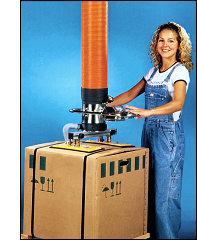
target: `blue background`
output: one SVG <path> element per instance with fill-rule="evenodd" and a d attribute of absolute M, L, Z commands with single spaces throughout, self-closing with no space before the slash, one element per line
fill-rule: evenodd
<path fill-rule="evenodd" d="M 81 115 L 70 113 L 69 109 L 81 107 L 81 1 L 21 1 L 21 8 L 21 155 L 21 222 L 22 223 L 24 184 L 24 155 L 25 147 L 36 144 L 54 141 L 63 140 L 62 127 L 68 123 L 81 123 Z M 180 238 L 196 238 L 196 1 L 109 1 L 108 6 L 108 93 L 114 97 L 129 89 L 139 81 L 153 65 L 150 60 L 148 53 L 152 36 L 159 25 L 171 21 L 175 22 L 183 26 L 190 35 L 193 48 L 192 53 L 194 68 L 190 76 L 191 81 L 183 110 L 186 139 L 186 149 L 182 193 L 182 227 L 180 233 Z M 117 141 L 121 143 L 131 143 L 139 148 L 143 120 L 130 119 L 122 122 L 111 122 L 107 123 L 108 128 L 117 128 L 117 134 L 112 137 L 112 141 Z M 144 94 L 132 101 L 133 106 L 144 108 Z M 21 233 L 23 229 L 21 223 Z"/>

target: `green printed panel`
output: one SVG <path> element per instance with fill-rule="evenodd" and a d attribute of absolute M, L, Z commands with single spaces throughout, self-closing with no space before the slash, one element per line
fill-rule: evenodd
<path fill-rule="evenodd" d="M 45 172 L 46 168 L 46 157 L 40 156 L 40 170 L 44 170 Z"/>
<path fill-rule="evenodd" d="M 124 160 L 119 160 L 118 163 L 118 174 L 124 173 L 123 172 L 123 167 L 121 165 L 120 167 L 120 163 Z"/>
<path fill-rule="evenodd" d="M 34 155 L 30 155 L 29 158 L 29 168 L 33 168 L 33 165 Z"/>
<path fill-rule="evenodd" d="M 128 163 L 129 162 L 127 166 L 127 170 L 125 171 L 130 172 L 131 170 L 131 158 L 127 158 Z"/>
<path fill-rule="evenodd" d="M 145 155 L 143 155 L 143 166 L 141 167 L 145 168 Z"/>
<path fill-rule="evenodd" d="M 110 176 L 114 175 L 114 170 L 115 162 L 113 161 L 111 162 L 110 163 Z"/>
<path fill-rule="evenodd" d="M 102 163 L 101 166 L 101 178 L 106 177 L 106 163 Z"/>
<path fill-rule="evenodd" d="M 139 170 L 139 156 L 137 157 L 135 157 L 135 170 Z"/>

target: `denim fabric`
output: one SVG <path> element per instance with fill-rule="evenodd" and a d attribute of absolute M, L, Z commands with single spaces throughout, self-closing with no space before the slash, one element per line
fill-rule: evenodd
<path fill-rule="evenodd" d="M 177 122 L 173 121 L 173 114 L 161 116 L 152 116 L 145 118 L 144 126 L 142 131 L 141 146 L 149 148 L 150 159 L 149 176 L 149 193 L 148 224 L 148 230 L 151 234 L 151 238 L 162 239 L 177 239 L 179 230 L 181 225 L 181 197 L 182 177 L 184 158 L 185 145 L 183 125 L 182 116 Z M 159 106 L 163 105 L 171 101 L 171 98 L 165 85 L 150 85 L 149 82 L 154 77 L 155 71 L 147 82 L 145 90 L 145 105 L 146 109 L 150 109 Z M 171 75 L 177 65 L 176 65 L 165 80 L 165 81 L 169 81 Z"/>

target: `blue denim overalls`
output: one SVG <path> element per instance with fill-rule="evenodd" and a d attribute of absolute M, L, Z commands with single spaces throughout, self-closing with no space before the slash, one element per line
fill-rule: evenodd
<path fill-rule="evenodd" d="M 152 116 L 145 118 L 142 134 L 141 142 L 141 146 L 149 148 L 150 157 L 149 188 L 149 199 L 148 230 L 151 234 L 151 238 L 162 239 L 173 239 L 178 238 L 178 234 L 181 224 L 181 198 L 182 176 L 184 157 L 185 146 L 182 116 L 176 123 L 173 119 L 173 114 L 161 116 Z M 151 85 L 149 84 L 158 69 L 155 68 L 150 78 L 147 82 L 145 90 L 145 109 L 151 109 L 163 105 L 171 101 L 171 96 L 170 96 L 166 85 Z M 177 63 L 172 69 L 168 76 L 164 81 L 166 82 L 170 81 L 170 77 L 174 70 L 181 63 Z"/>

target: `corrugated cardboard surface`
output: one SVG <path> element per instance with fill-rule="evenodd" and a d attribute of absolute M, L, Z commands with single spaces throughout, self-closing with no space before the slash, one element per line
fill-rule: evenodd
<path fill-rule="evenodd" d="M 100 145 L 103 149 L 98 152 L 90 153 L 68 150 L 53 148 L 44 145 L 50 145 L 51 143 L 33 146 L 25 148 L 25 176 L 24 199 L 24 234 L 31 235 L 32 229 L 35 236 L 44 239 L 78 239 L 82 238 L 89 239 L 130 239 L 147 233 L 147 213 L 148 179 L 148 149 L 144 148 L 127 147 L 125 148 L 110 146 Z M 32 187 L 33 167 L 32 162 L 35 148 L 38 148 L 36 154 L 34 202 L 33 200 L 34 216 L 32 220 Z M 90 143 L 82 143 L 81 146 L 90 146 Z"/>

